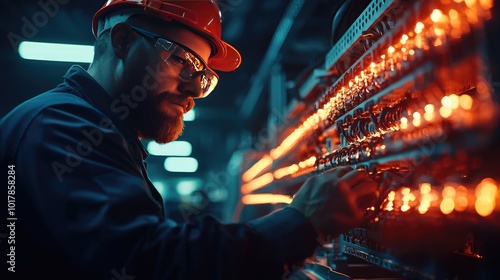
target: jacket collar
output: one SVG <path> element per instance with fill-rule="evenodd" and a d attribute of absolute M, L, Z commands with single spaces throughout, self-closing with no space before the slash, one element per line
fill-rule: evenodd
<path fill-rule="evenodd" d="M 120 116 L 113 108 L 114 103 L 116 107 L 117 102 L 121 102 L 117 99 L 113 99 L 91 75 L 79 65 L 73 65 L 64 76 L 66 84 L 71 83 L 76 87 L 79 95 L 107 116 L 129 143 L 136 141 L 139 145 L 143 159 L 147 157 L 148 153 L 138 138 L 138 134 L 127 119 Z"/>

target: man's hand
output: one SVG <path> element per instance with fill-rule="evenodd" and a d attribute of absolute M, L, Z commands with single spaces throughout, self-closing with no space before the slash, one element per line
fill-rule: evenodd
<path fill-rule="evenodd" d="M 361 221 L 366 209 L 375 201 L 377 190 L 377 183 L 369 177 L 366 172 L 354 170 L 349 167 L 337 167 L 322 174 L 311 177 L 302 186 L 295 196 L 290 206 L 302 212 L 310 221 L 315 228 L 321 238 L 325 241 L 327 235 L 336 236 L 358 225 Z"/>

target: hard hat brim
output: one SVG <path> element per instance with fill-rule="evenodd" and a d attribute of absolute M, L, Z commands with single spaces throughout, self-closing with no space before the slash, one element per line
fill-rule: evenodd
<path fill-rule="evenodd" d="M 241 56 L 239 52 L 231 45 L 221 40 L 214 40 L 216 45 L 217 51 L 216 55 L 210 58 L 209 59 L 207 65 L 212 69 L 221 71 L 226 72 L 232 71 L 236 69 L 240 66 L 241 62 Z"/>

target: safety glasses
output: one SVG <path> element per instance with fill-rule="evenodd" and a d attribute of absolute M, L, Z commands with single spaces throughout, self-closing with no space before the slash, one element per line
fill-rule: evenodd
<path fill-rule="evenodd" d="M 203 98 L 209 95 L 215 88 L 218 82 L 218 76 L 214 71 L 207 67 L 206 63 L 197 55 L 186 47 L 180 45 L 164 38 L 147 30 L 130 25 L 131 28 L 140 34 L 156 41 L 154 45 L 158 51 L 163 61 L 178 71 L 180 79 L 185 82 L 199 81 L 201 91 L 197 97 L 198 98 Z"/>

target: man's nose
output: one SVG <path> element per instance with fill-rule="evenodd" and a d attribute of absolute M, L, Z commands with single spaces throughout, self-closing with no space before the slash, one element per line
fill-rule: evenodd
<path fill-rule="evenodd" d="M 201 85 L 199 76 L 197 76 L 187 80 L 183 80 L 181 79 L 179 84 L 178 87 L 179 92 L 185 95 L 189 96 L 193 98 L 201 98 L 203 94 L 202 93 Z"/>

